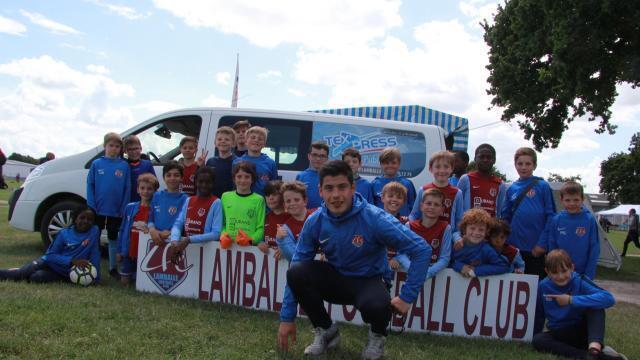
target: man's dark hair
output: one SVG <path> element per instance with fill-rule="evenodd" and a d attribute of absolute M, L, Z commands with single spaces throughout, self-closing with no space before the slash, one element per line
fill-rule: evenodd
<path fill-rule="evenodd" d="M 351 186 L 354 182 L 353 173 L 349 165 L 345 162 L 341 160 L 331 160 L 324 164 L 319 171 L 319 175 L 320 185 L 322 185 L 323 181 L 326 176 L 333 176 L 333 177 L 342 175 L 346 176 Z"/>
<path fill-rule="evenodd" d="M 329 147 L 326 142 L 322 141 L 316 141 L 312 143 L 309 148 L 309 153 L 311 153 L 312 149 L 323 150 L 328 154 L 329 154 Z"/>
<path fill-rule="evenodd" d="M 184 169 L 182 165 L 178 162 L 174 160 L 170 160 L 167 164 L 163 166 L 163 177 L 170 171 L 176 168 L 179 172 L 181 177 L 185 176 L 184 175 Z"/>

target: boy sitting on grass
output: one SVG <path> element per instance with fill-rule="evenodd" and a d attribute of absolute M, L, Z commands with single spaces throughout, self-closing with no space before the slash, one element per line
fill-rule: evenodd
<path fill-rule="evenodd" d="M 549 352 L 556 355 L 576 359 L 628 359 L 623 355 L 618 353 L 609 346 L 604 346 L 605 320 L 605 309 L 614 305 L 615 300 L 611 293 L 600 288 L 587 278 L 574 272 L 575 267 L 568 253 L 560 248 L 547 253 L 545 264 L 545 270 L 548 276 L 539 283 L 534 331 L 532 344 L 537 351 L 544 352 Z M 542 332 L 545 320 L 547 320 L 547 332 Z"/>

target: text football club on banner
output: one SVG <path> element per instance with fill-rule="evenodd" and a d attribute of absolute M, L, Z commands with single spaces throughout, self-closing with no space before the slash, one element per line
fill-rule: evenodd
<path fill-rule="evenodd" d="M 140 240 L 136 289 L 140 291 L 158 293 L 174 296 L 187 297 L 269 311 L 279 311 L 282 305 L 288 262 L 284 260 L 275 261 L 272 249 L 267 256 L 255 247 L 239 247 L 235 245 L 229 250 L 220 249 L 218 242 L 189 245 L 178 265 L 168 259 L 166 246 L 156 246 L 145 234 Z M 407 316 L 406 329 L 410 331 L 528 341 L 532 338 L 537 290 L 537 277 L 529 275 L 510 274 L 468 279 L 450 269 L 445 269 L 435 278 L 427 281 Z M 364 324 L 359 314 L 352 306 L 328 305 L 333 320 L 358 324 Z M 390 295 L 397 296 L 405 278 L 405 273 L 398 273 Z M 401 319 L 394 317 L 392 326 L 401 327 Z"/>

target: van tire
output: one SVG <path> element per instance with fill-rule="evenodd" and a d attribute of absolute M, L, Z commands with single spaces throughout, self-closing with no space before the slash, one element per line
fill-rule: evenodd
<path fill-rule="evenodd" d="M 71 225 L 72 219 L 71 211 L 78 207 L 82 203 L 74 201 L 62 201 L 64 202 L 57 203 L 46 211 L 41 221 L 40 226 L 41 237 L 44 245 L 48 247 L 54 239 L 56 234 L 66 226 Z"/>

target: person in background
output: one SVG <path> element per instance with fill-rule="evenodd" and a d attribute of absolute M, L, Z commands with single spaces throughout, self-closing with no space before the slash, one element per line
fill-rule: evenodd
<path fill-rule="evenodd" d="M 38 164 L 43 164 L 47 162 L 55 159 L 55 154 L 51 152 L 47 152 L 45 156 L 39 159 Z"/>
<path fill-rule="evenodd" d="M 308 155 L 309 164 L 309 168 L 301 172 L 296 176 L 296 180 L 305 184 L 307 191 L 307 208 L 314 209 L 321 205 L 322 200 L 319 194 L 318 185 L 318 171 L 328 159 L 329 149 L 328 145 L 323 141 L 316 141 L 311 144 Z"/>
<path fill-rule="evenodd" d="M 467 169 L 469 164 L 469 156 L 467 152 L 458 150 L 453 152 L 455 160 L 454 159 L 453 174 L 449 179 L 449 183 L 454 186 L 457 186 L 459 180 L 463 175 L 467 173 Z"/>
<path fill-rule="evenodd" d="M 399 175 L 398 173 L 401 163 L 401 153 L 396 147 L 390 147 L 384 149 L 379 156 L 379 162 L 382 169 L 383 176 L 376 177 L 372 182 L 374 200 L 374 204 L 380 208 L 384 208 L 381 197 L 383 188 L 387 183 L 395 181 L 401 183 L 407 190 L 407 195 L 405 203 L 399 211 L 400 215 L 405 216 L 409 216 L 412 207 L 416 198 L 416 191 L 413 183 L 404 177 Z"/>
<path fill-rule="evenodd" d="M 130 168 L 131 185 L 130 202 L 136 202 L 141 200 L 137 190 L 138 186 L 137 180 L 140 175 L 146 173 L 151 173 L 155 178 L 156 174 L 152 164 L 150 160 L 143 159 L 141 158 L 142 152 L 142 146 L 139 138 L 135 135 L 129 135 L 124 140 L 124 148 Z"/>
<path fill-rule="evenodd" d="M 342 156 L 342 160 L 346 162 L 351 168 L 353 172 L 354 176 L 354 180 L 356 184 L 356 192 L 361 194 L 365 200 L 369 203 L 374 204 L 373 190 L 370 182 L 361 176 L 360 177 L 359 171 L 362 165 L 361 161 L 362 161 L 360 152 L 354 148 L 348 148 L 344 150 Z"/>
<path fill-rule="evenodd" d="M 241 157 L 246 154 L 248 150 L 246 142 L 246 131 L 252 126 L 249 121 L 245 119 L 246 120 L 240 120 L 235 123 L 232 127 L 235 133 L 235 150 L 234 152 L 236 157 Z"/>
<path fill-rule="evenodd" d="M 206 166 L 214 168 L 215 178 L 215 183 L 213 193 L 216 197 L 221 198 L 222 194 L 233 189 L 233 183 L 231 175 L 232 168 L 232 164 L 236 157 L 233 152 L 233 148 L 235 144 L 235 133 L 231 127 L 223 126 L 217 129 L 214 142 L 217 150 L 217 155 L 211 158 L 206 161 Z"/>
<path fill-rule="evenodd" d="M 639 235 L 638 232 L 639 218 L 637 214 L 635 209 L 630 209 L 629 214 L 628 225 L 629 223 L 628 233 L 624 243 L 623 251 L 621 254 L 622 257 L 626 256 L 627 251 L 629 243 L 633 242 L 636 247 L 640 249 Z"/>

